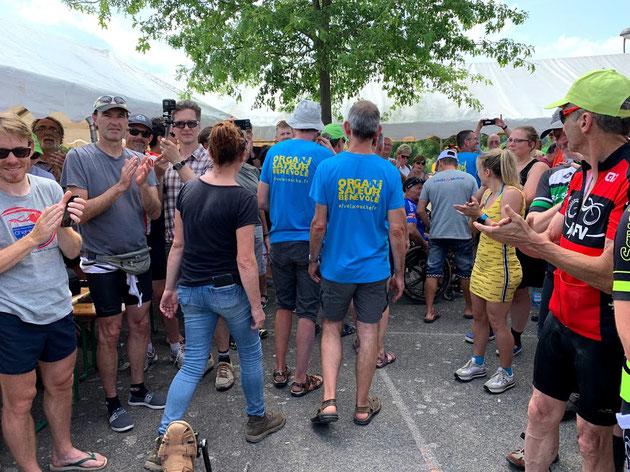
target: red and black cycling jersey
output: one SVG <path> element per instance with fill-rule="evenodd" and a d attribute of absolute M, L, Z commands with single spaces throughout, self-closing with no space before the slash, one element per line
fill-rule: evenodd
<path fill-rule="evenodd" d="M 597 180 L 590 194 L 584 199 L 586 177 L 590 167 L 587 162 L 582 162 L 582 172 L 577 171 L 571 182 L 568 195 L 560 211 L 564 216 L 563 228 L 560 246 L 570 250 L 594 257 L 601 256 L 607 239 L 614 240 L 617 227 L 629 199 L 630 157 L 630 144 L 624 144 L 610 155 L 606 160 L 599 162 Z M 568 328 L 587 338 L 604 341 L 612 341 L 618 338 L 615 326 L 612 297 L 557 268 L 554 274 L 555 285 L 550 304 L 550 311 Z"/>

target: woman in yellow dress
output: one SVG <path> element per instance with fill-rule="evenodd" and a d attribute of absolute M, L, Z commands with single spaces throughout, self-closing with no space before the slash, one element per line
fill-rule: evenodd
<path fill-rule="evenodd" d="M 462 381 L 469 381 L 475 378 L 486 376 L 485 357 L 490 325 L 495 334 L 500 357 L 500 366 L 497 371 L 483 386 L 491 393 L 501 393 L 515 385 L 515 379 L 512 369 L 514 340 L 507 323 L 507 317 L 514 293 L 522 279 L 522 270 L 514 248 L 498 242 L 482 234 L 480 238 L 470 283 L 470 287 L 474 317 L 472 330 L 474 339 L 473 356 L 464 366 L 455 372 L 455 377 Z M 460 213 L 470 217 L 471 224 L 476 221 L 481 224 L 490 225 L 506 218 L 505 206 L 509 205 L 516 212 L 524 216 L 525 206 L 524 196 L 520 185 L 516 157 L 511 151 L 496 149 L 479 156 L 477 160 L 478 175 L 483 186 L 487 187 L 480 204 L 473 196 L 471 202 L 464 205 L 455 205 L 455 209 Z"/>

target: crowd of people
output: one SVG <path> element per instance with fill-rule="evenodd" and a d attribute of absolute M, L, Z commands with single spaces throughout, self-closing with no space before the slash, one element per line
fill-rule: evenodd
<path fill-rule="evenodd" d="M 0 114 L 0 379 L 3 434 L 9 450 L 23 471 L 38 471 L 31 406 L 36 393 L 36 366 L 45 388 L 44 407 L 53 439 L 51 470 L 99 470 L 108 466 L 105 456 L 76 450 L 70 440 L 71 389 L 77 346 L 69 285 L 60 282 L 76 277 L 86 281 L 96 313 L 98 330 L 97 359 L 108 423 L 114 432 L 132 430 L 135 421 L 116 392 L 117 372 L 130 368 L 128 406 L 164 410 L 145 469 L 175 470 L 166 462 L 176 457 L 183 471 L 194 459 L 193 453 L 177 454 L 176 434 L 166 441 L 170 424 L 181 424 L 201 378 L 216 366 L 216 391 L 230 390 L 236 377 L 229 346 L 237 350 L 247 418 L 245 439 L 254 443 L 285 427 L 285 414 L 265 408 L 261 337 L 265 337 L 268 273 L 270 268 L 275 295 L 273 384 L 299 398 L 321 388 L 322 403 L 310 419 L 314 425 L 338 422 L 337 400 L 343 336 L 355 333 L 356 381 L 354 424 L 367 426 L 382 409 L 381 400 L 370 391 L 375 370 L 397 361 L 385 343 L 390 308 L 403 294 L 406 250 L 419 245 L 426 253 L 424 323 L 435 323 L 440 317 L 434 302 L 445 264 L 452 263 L 466 304 L 462 315 L 473 322 L 465 340 L 473 344 L 471 360 L 453 373 L 461 383 L 487 377 L 487 342 L 496 339 L 499 366 L 483 387 L 495 395 L 517 386 L 512 360 L 523 348 L 521 336 L 531 313 L 530 287 L 542 288 L 533 381 L 524 446 L 506 455 L 510 464 L 527 471 L 546 471 L 558 456 L 559 422 L 575 413 L 584 471 L 612 471 L 630 439 L 630 367 L 623 355 L 630 352 L 630 327 L 625 319 L 630 301 L 630 210 L 630 80 L 612 70 L 597 70 L 581 76 L 563 98 L 547 106 L 558 109 L 541 137 L 532 126 L 508 127 L 502 116 L 456 134 L 456 142 L 437 155 L 435 172 L 426 169 L 427 159 L 405 143 L 393 150 L 392 139 L 383 135 L 378 107 L 366 99 L 353 104 L 343 125 L 322 123 L 319 103 L 300 101 L 291 118 L 276 125 L 276 144 L 254 153 L 252 125 L 249 120 L 229 120 L 201 129 L 201 108 L 191 100 L 177 101 L 171 123 L 132 112 L 123 96 L 103 95 L 94 102 L 92 118 L 98 130 L 98 141 L 66 151 L 62 147 L 64 126 L 52 116 L 35 120 L 30 128 L 16 115 Z M 143 375 L 158 358 L 150 338 L 149 311 L 152 300 L 159 306 L 172 361 L 178 368 L 167 395 L 149 389 Z M 321 330 L 321 373 L 314 373 L 310 363 L 317 332 Z M 482 127 L 497 126 L 501 133 L 488 135 L 486 152 L 479 147 Z M 288 357 L 293 318 L 297 318 L 295 359 Z M 127 322 L 126 354 L 120 347 L 123 319 Z M 541 152 L 541 138 L 551 140 L 546 153 Z"/>

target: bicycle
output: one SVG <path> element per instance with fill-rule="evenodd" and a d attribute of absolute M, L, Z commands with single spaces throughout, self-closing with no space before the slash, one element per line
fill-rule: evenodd
<path fill-rule="evenodd" d="M 426 276 L 426 269 L 427 255 L 424 249 L 419 246 L 414 246 L 409 250 L 405 256 L 404 283 L 404 293 L 411 299 L 420 303 L 425 303 L 424 287 Z M 454 296 L 454 292 L 459 290 L 459 279 L 455 273 L 454 257 L 450 252 L 443 265 L 443 275 L 438 284 L 435 296 L 437 298 L 442 296 L 447 300 L 453 300 Z"/>

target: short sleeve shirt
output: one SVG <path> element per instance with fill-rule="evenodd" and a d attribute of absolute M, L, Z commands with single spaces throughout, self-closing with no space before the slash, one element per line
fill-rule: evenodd
<path fill-rule="evenodd" d="M 133 178 L 131 185 L 109 208 L 99 215 L 79 225 L 79 231 L 83 239 L 82 251 L 99 255 L 118 255 L 139 250 L 146 247 L 144 212 L 139 188 Z M 88 199 L 93 199 L 101 195 L 118 183 L 125 162 L 134 157 L 142 159 L 143 155 L 123 147 L 121 156 L 113 158 L 99 148 L 95 142 L 81 147 L 75 148 L 68 152 L 64 165 L 61 178 L 62 187 L 74 186 L 88 191 Z M 148 186 L 157 186 L 158 182 L 152 169 L 147 178 Z"/>
<path fill-rule="evenodd" d="M 468 152 L 461 152 L 457 155 L 458 161 L 458 170 L 465 172 L 474 177 L 477 182 L 477 185 L 480 186 L 481 184 L 477 171 L 476 162 L 479 155 L 478 153 Z"/>
<path fill-rule="evenodd" d="M 417 204 L 411 200 L 407 198 L 404 199 L 405 205 L 406 219 L 407 223 L 415 224 L 422 238 L 426 240 L 425 234 L 426 230 L 425 226 L 421 219 L 417 215 Z"/>
<path fill-rule="evenodd" d="M 316 203 L 327 207 L 327 227 L 321 257 L 321 274 L 328 280 L 341 283 L 369 283 L 387 279 L 390 275 L 388 229 L 388 211 L 403 207 L 404 201 L 399 171 L 387 161 L 374 154 L 367 155 L 344 152 L 321 163 L 315 175 L 311 196 Z"/>
<path fill-rule="evenodd" d="M 269 185 L 270 218 L 272 224 L 270 232 L 270 243 L 293 241 L 309 241 L 310 226 L 315 210 L 315 204 L 309 196 L 314 176 L 319 165 L 326 159 L 334 155 L 332 151 L 314 142 L 300 139 L 291 139 L 279 143 L 271 147 L 268 152 L 263 165 L 260 178 L 262 182 Z"/>

